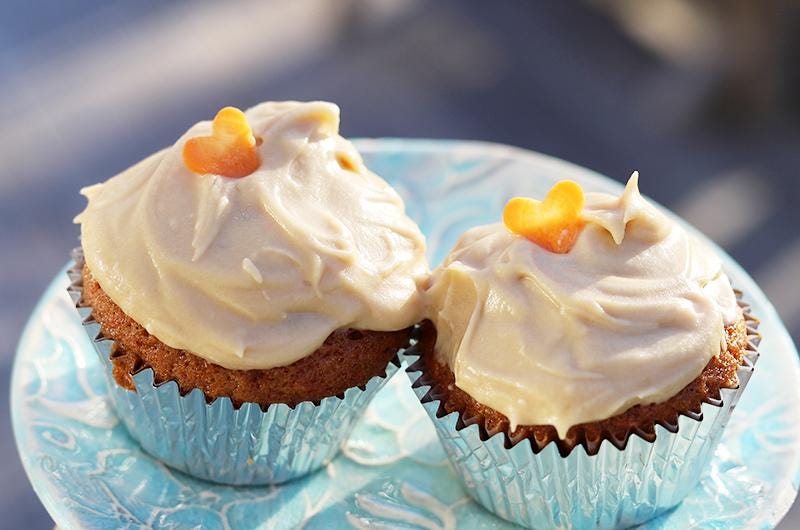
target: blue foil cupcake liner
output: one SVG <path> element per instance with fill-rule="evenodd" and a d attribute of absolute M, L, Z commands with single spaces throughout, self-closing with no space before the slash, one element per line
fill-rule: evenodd
<path fill-rule="evenodd" d="M 72 285 L 67 289 L 83 321 L 84 327 L 104 367 L 110 398 L 117 413 L 131 435 L 145 451 L 170 466 L 199 478 L 219 483 L 235 485 L 257 485 L 281 483 L 310 473 L 332 460 L 373 397 L 398 369 L 400 364 L 396 357 L 387 367 L 384 375 L 371 378 L 365 385 L 348 389 L 342 394 L 325 398 L 317 402 L 302 402 L 293 407 L 283 404 L 271 404 L 264 411 L 257 403 L 246 403 L 236 408 L 227 396 L 208 402 L 205 395 L 199 388 L 182 395 L 175 380 L 156 384 L 152 368 L 145 368 L 132 375 L 136 393 L 117 385 L 112 373 L 112 360 L 115 350 L 114 340 L 104 337 L 100 325 L 91 315 L 91 307 L 82 302 L 82 278 L 83 254 L 79 248 L 72 252 L 75 265 L 67 271 Z"/>
<path fill-rule="evenodd" d="M 418 344 L 414 345 L 401 355 L 410 365 L 407 372 L 415 392 L 432 421 L 452 465 L 468 493 L 486 509 L 507 520 L 529 528 L 541 529 L 588 528 L 623 528 L 636 525 L 657 516 L 681 502 L 698 483 L 707 467 L 731 414 L 754 370 L 760 336 L 756 330 L 758 322 L 750 313 L 749 308 L 740 301 L 745 314 L 749 343 L 744 359 L 737 372 L 739 384 L 737 389 L 721 389 L 721 399 L 702 403 L 700 414 L 687 411 L 679 416 L 676 424 L 655 425 L 655 435 L 633 432 L 624 440 L 604 439 L 589 453 L 583 445 L 576 447 L 565 457 L 554 442 L 536 450 L 528 438 L 513 444 L 505 432 L 488 433 L 480 419 L 468 419 L 456 412 L 447 413 L 433 382 L 426 378 Z"/>

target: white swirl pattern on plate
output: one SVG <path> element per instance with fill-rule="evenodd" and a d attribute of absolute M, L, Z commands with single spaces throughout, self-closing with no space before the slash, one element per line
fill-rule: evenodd
<path fill-rule="evenodd" d="M 502 527 L 508 526 L 469 500 L 450 468 L 433 429 L 402 373 L 394 377 L 375 399 L 339 457 L 315 475 L 278 487 L 238 488 L 205 483 L 169 469 L 142 452 L 119 423 L 107 398 L 100 366 L 65 292 L 67 280 L 63 272 L 53 281 L 33 315 L 19 345 L 12 385 L 12 410 L 17 443 L 32 484 L 57 523 L 64 528 L 308 528 L 363 527 L 432 529 Z M 724 260 L 733 281 L 746 292 L 762 320 L 761 359 L 729 425 L 706 478 L 680 507 L 645 525 L 655 529 L 698 527 L 733 528 L 774 526 L 793 501 L 800 479 L 800 383 L 795 347 L 768 301 L 747 275 L 729 257 Z M 357 143 L 369 166 L 398 188 L 412 217 L 417 220 L 428 237 L 430 259 L 437 264 L 464 229 L 498 219 L 505 200 L 513 195 L 542 195 L 556 179 L 577 179 L 590 190 L 619 191 L 620 185 L 571 164 L 510 148 L 477 143 L 394 140 L 363 140 Z"/>

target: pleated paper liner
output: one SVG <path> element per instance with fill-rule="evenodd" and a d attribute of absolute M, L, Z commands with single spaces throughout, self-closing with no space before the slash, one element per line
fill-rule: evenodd
<path fill-rule="evenodd" d="M 752 373 L 759 355 L 757 349 L 760 339 L 757 329 L 759 323 L 742 300 L 742 292 L 736 291 L 747 327 L 748 345 L 737 372 L 738 386 L 732 389 L 721 389 L 719 398 L 706 398 L 697 411 L 685 410 L 673 419 L 660 420 L 651 430 L 631 429 L 621 438 L 605 433 L 598 439 L 581 441 L 573 447 L 565 447 L 549 440 L 544 443 L 526 437 L 512 438 L 507 431 L 488 428 L 482 416 L 468 417 L 457 411 L 447 412 L 443 400 L 449 394 L 426 374 L 419 341 L 402 354 L 410 365 L 407 372 L 415 392 L 432 421 L 451 463 L 469 494 L 484 507 L 503 518 L 529 528 L 618 528 L 640 524 L 677 505 L 697 485 L 721 437 L 722 432 Z"/>
<path fill-rule="evenodd" d="M 129 432 L 145 451 L 166 464 L 196 477 L 219 483 L 238 485 L 278 484 L 310 473 L 332 460 L 373 397 L 401 366 L 397 354 L 388 365 L 384 374 L 373 377 L 362 386 L 350 388 L 338 395 L 324 398 L 316 402 L 305 401 L 296 405 L 272 404 L 264 408 L 255 403 L 245 403 L 237 408 L 227 396 L 211 400 L 198 388 L 182 393 L 175 381 L 156 382 L 152 368 L 142 367 L 131 374 L 136 390 L 132 392 L 118 385 L 112 375 L 112 359 L 116 350 L 114 341 L 104 336 L 100 325 L 92 316 L 92 308 L 83 303 L 82 269 L 84 262 L 82 250 L 78 248 L 71 253 L 75 264 L 67 272 L 71 282 L 68 291 L 83 321 L 84 328 L 103 365 L 110 397 L 114 407 Z"/>

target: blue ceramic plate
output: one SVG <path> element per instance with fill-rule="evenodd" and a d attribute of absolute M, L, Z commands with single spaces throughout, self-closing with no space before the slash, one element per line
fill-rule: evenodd
<path fill-rule="evenodd" d="M 17 355 L 12 384 L 13 423 L 19 452 L 34 488 L 56 522 L 65 529 L 156 527 L 177 528 L 316 528 L 357 527 L 449 529 L 454 528 L 504 528 L 509 526 L 472 502 L 459 485 L 437 441 L 434 430 L 403 374 L 399 374 L 380 392 L 338 458 L 315 475 L 280 487 L 238 488 L 209 484 L 170 470 L 141 451 L 110 409 L 99 364 L 65 291 L 68 278 L 61 272 L 45 292 L 23 335 Z M 796 496 L 800 474 L 800 387 L 797 353 L 776 312 L 752 279 L 731 259 L 723 255 L 730 277 L 746 294 L 762 324 L 761 359 L 725 433 L 706 478 L 678 508 L 648 524 L 646 528 L 771 528 L 782 518 Z M 514 194 L 542 196 L 556 180 L 568 178 L 581 182 L 587 190 L 621 191 L 621 185 L 575 165 L 517 149 L 479 143 L 408 140 L 362 140 L 357 143 L 369 166 L 393 184 L 405 198 L 410 214 L 427 234 L 431 263 L 438 263 L 462 231 L 474 225 L 498 221 L 505 201 Z M 647 190 L 647 175 L 643 175 L 642 186 Z"/>

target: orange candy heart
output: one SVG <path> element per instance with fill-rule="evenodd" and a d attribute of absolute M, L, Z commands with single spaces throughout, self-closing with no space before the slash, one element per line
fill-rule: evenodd
<path fill-rule="evenodd" d="M 217 113 L 212 124 L 212 135 L 192 138 L 185 143 L 183 153 L 184 164 L 193 172 L 200 174 L 215 174 L 233 178 L 244 177 L 254 172 L 260 165 L 260 161 L 256 147 L 256 141 L 242 111 L 234 107 L 225 107 Z"/>
<path fill-rule="evenodd" d="M 548 193 L 543 201 L 520 197 L 512 198 L 507 204 L 503 213 L 503 221 L 506 227 L 514 233 L 525 237 L 540 246 L 553 253 L 566 253 L 571 250 L 584 224 L 580 214 L 584 205 L 584 196 L 582 188 L 574 181 L 559 181 Z"/>

